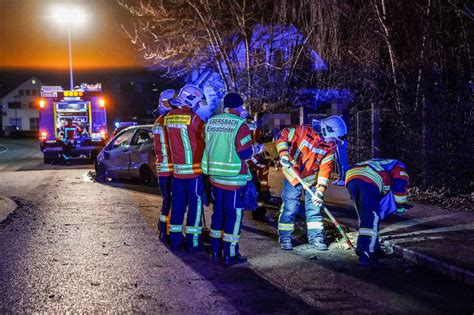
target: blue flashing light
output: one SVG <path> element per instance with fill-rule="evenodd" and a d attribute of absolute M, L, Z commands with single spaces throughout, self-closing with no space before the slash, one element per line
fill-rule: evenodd
<path fill-rule="evenodd" d="M 114 125 L 115 125 L 115 128 L 119 128 L 120 126 L 120 122 L 118 121 L 116 121 Z"/>

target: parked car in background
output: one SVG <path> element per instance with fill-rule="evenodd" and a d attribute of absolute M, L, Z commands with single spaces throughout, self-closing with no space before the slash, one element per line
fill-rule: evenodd
<path fill-rule="evenodd" d="M 157 181 L 156 166 L 156 159 L 153 147 L 153 140 L 152 125 L 138 125 L 125 128 L 119 132 L 110 140 L 99 154 L 95 162 L 96 180 L 103 183 L 107 178 L 118 179 L 132 178 L 133 179 L 140 179 L 142 183 L 149 185 L 155 185 Z"/>

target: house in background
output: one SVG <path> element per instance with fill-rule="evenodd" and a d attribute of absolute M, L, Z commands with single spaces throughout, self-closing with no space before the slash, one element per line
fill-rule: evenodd
<path fill-rule="evenodd" d="M 0 114 L 1 119 L 0 126 L 0 134 L 4 133 L 8 135 L 10 133 L 14 131 L 25 131 L 33 133 L 39 130 L 39 111 L 37 101 L 40 96 L 40 88 L 44 83 L 34 76 L 32 76 L 27 80 L 13 87 L 4 87 L 2 94 L 0 94 L 0 103 L 1 101 Z"/>
<path fill-rule="evenodd" d="M 293 104 L 301 110 L 291 114 L 285 114 L 293 117 L 283 118 L 279 116 L 276 120 L 272 122 L 272 114 L 264 114 L 263 119 L 263 126 L 274 128 L 284 127 L 289 122 L 309 123 L 312 118 L 320 118 L 331 115 L 342 115 L 348 118 L 348 110 L 352 97 L 350 91 L 337 89 L 320 89 L 316 87 L 305 87 L 293 92 Z M 278 74 L 284 76 L 288 75 L 290 65 L 289 60 L 294 49 L 296 49 L 306 41 L 305 37 L 293 26 L 276 26 L 256 25 L 252 33 L 250 45 L 251 52 L 259 64 L 271 64 L 283 69 Z M 207 64 L 203 64 L 191 73 L 186 81 L 203 89 L 206 96 L 209 106 L 198 111 L 199 116 L 210 116 L 213 110 L 221 106 L 220 101 L 225 93 L 225 86 L 217 70 Z M 329 68 L 316 51 L 312 50 L 306 52 L 307 59 L 302 57 L 298 65 L 311 72 L 325 71 Z M 243 41 L 235 41 L 233 55 L 236 61 L 233 65 L 236 73 L 245 73 L 246 50 Z M 227 66 L 222 62 L 223 73 L 228 74 Z M 278 87 L 275 93 L 277 98 L 279 92 Z M 280 77 L 279 83 L 285 80 Z M 276 121 L 281 122 L 276 126 Z"/>

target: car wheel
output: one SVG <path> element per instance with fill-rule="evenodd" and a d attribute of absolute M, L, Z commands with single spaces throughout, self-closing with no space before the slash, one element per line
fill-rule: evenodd
<path fill-rule="evenodd" d="M 150 168 L 146 165 L 143 165 L 140 169 L 139 173 L 140 177 L 142 183 L 148 186 L 155 186 L 156 184 L 156 180 L 154 175 Z"/>
<path fill-rule="evenodd" d="M 100 162 L 96 162 L 95 165 L 95 173 L 96 171 L 95 179 L 97 182 L 101 182 L 102 183 L 106 182 L 108 177 L 109 177 L 108 174 L 106 167 L 101 163 Z"/>

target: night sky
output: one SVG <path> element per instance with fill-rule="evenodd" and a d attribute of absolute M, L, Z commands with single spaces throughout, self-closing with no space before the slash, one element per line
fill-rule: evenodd
<path fill-rule="evenodd" d="M 79 70 L 109 68 L 127 68 L 138 67 L 142 65 L 140 59 L 133 46 L 120 27 L 120 22 L 127 18 L 127 13 L 112 0 L 55 1 L 49 0 L 0 0 L 0 69 L 13 68 L 46 69 L 60 69 L 68 67 L 68 61 L 67 30 L 51 20 L 51 8 L 56 4 L 72 3 L 81 6 L 87 13 L 87 21 L 84 27 L 73 29 L 73 62 L 74 68 Z"/>

